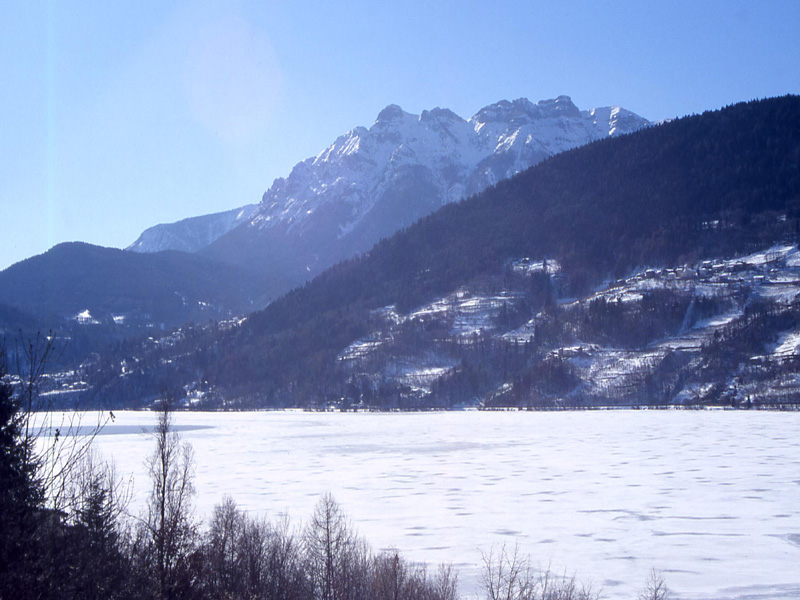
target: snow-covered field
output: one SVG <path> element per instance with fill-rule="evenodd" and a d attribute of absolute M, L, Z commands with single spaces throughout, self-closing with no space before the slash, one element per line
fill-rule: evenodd
<path fill-rule="evenodd" d="M 679 600 L 800 598 L 800 413 L 709 411 L 598 411 L 594 412 L 514 413 L 461 412 L 397 414 L 271 412 L 249 413 L 178 413 L 175 420 L 184 439 L 193 445 L 196 457 L 197 515 L 206 517 L 225 494 L 231 494 L 243 508 L 273 516 L 286 511 L 297 524 L 307 518 L 323 492 L 331 492 L 374 548 L 398 547 L 409 559 L 456 564 L 466 597 L 473 597 L 481 554 L 495 544 L 515 544 L 542 564 L 602 587 L 604 599 L 635 598 L 652 566 L 661 570 Z M 143 462 L 153 447 L 150 438 L 139 431 L 156 420 L 151 413 L 120 412 L 95 443 L 106 458 L 113 458 L 120 474 L 133 474 L 135 486 L 134 510 L 143 503 L 147 486 Z"/>

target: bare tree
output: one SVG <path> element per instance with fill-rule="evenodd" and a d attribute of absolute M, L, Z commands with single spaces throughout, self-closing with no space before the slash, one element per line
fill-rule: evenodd
<path fill-rule="evenodd" d="M 198 529 L 192 517 L 192 498 L 195 492 L 194 485 L 193 451 L 190 445 L 182 442 L 180 436 L 173 430 L 172 413 L 167 400 L 161 403 L 158 422 L 153 435 L 156 447 L 147 464 L 152 488 L 148 502 L 144 525 L 150 547 L 154 555 L 153 560 L 159 597 L 166 600 L 177 597 L 180 577 L 188 570 L 189 557 L 193 549 Z"/>
<path fill-rule="evenodd" d="M 131 481 L 125 483 L 116 476 L 113 464 L 105 463 L 94 450 L 86 453 L 73 473 L 67 495 L 71 508 L 69 532 L 73 539 L 69 549 L 70 559 L 73 566 L 70 584 L 78 596 L 87 600 L 135 598 L 136 592 L 130 585 L 130 567 L 124 552 L 122 516 L 125 512 L 130 499 Z"/>
<path fill-rule="evenodd" d="M 208 582 L 208 587 L 215 591 L 214 597 L 242 596 L 242 589 L 244 582 L 244 566 L 242 562 L 241 543 L 243 539 L 246 522 L 246 517 L 238 508 L 231 497 L 225 496 L 221 504 L 215 506 L 207 536 L 205 578 Z"/>
<path fill-rule="evenodd" d="M 132 494 L 133 482 L 131 476 L 126 480 L 119 477 L 113 462 L 108 462 L 91 446 L 81 457 L 73 471 L 65 489 L 65 503 L 71 507 L 73 520 L 79 519 L 90 510 L 92 506 L 99 502 L 103 505 L 108 521 L 114 523 L 119 523 L 127 513 Z"/>
<path fill-rule="evenodd" d="M 215 508 L 205 544 L 203 575 L 203 596 L 213 599 L 242 598 L 252 600 L 303 600 L 311 597 L 299 546 L 286 518 L 273 525 L 263 518 L 251 517 L 239 509 L 229 497 Z"/>
<path fill-rule="evenodd" d="M 509 552 L 504 544 L 497 553 L 493 547 L 488 554 L 483 555 L 482 583 L 488 600 L 598 600 L 600 594 L 593 591 L 591 587 L 579 584 L 574 577 L 558 576 L 549 569 L 533 569 L 530 557 L 521 555 L 518 545 L 515 544 L 513 551 Z"/>
<path fill-rule="evenodd" d="M 411 600 L 418 598 L 416 581 L 417 575 L 409 566 L 405 560 L 400 557 L 399 552 L 395 551 L 383 553 L 373 558 L 372 571 L 372 600 Z"/>
<path fill-rule="evenodd" d="M 668 600 L 671 596 L 671 591 L 667 585 L 663 575 L 653 567 L 650 572 L 644 587 L 638 595 L 638 600 Z"/>
<path fill-rule="evenodd" d="M 504 544 L 497 552 L 493 546 L 487 554 L 482 554 L 482 584 L 488 600 L 535 600 L 535 581 L 529 558 L 521 555 L 518 544 L 515 544 L 512 552 L 508 551 Z"/>
<path fill-rule="evenodd" d="M 38 332 L 36 337 L 25 342 L 21 339 L 16 340 L 16 345 L 14 356 L 20 387 L 20 394 L 22 409 L 29 417 L 35 413 L 50 409 L 49 403 L 45 401 L 39 393 L 39 388 L 43 378 L 47 371 L 48 365 L 54 357 L 56 349 L 56 340 L 52 332 L 47 337 Z M 25 436 L 31 435 L 26 422 Z"/>
<path fill-rule="evenodd" d="M 315 597 L 321 600 L 357 600 L 368 597 L 368 549 L 365 542 L 358 537 L 338 504 L 330 494 L 325 494 L 320 500 L 305 531 L 305 552 Z"/>
<path fill-rule="evenodd" d="M 44 488 L 46 503 L 49 508 L 59 511 L 66 511 L 77 507 L 69 506 L 72 480 L 76 470 L 81 468 L 82 460 L 89 451 L 93 441 L 110 419 L 109 415 L 103 411 L 97 412 L 96 421 L 90 424 L 84 423 L 86 413 L 79 411 L 54 411 L 53 396 L 42 392 L 41 387 L 52 361 L 57 358 L 56 337 L 52 332 L 46 336 L 38 333 L 35 338 L 25 341 L 17 339 L 14 353 L 17 375 L 17 394 L 19 399 L 21 431 L 28 450 L 27 460 L 37 465 L 38 477 Z"/>
<path fill-rule="evenodd" d="M 409 563 L 398 551 L 394 550 L 373 557 L 372 562 L 371 585 L 370 600 L 458 600 L 457 577 L 451 567 L 442 565 L 439 569 L 437 576 L 429 578 L 425 564 Z"/>
<path fill-rule="evenodd" d="M 459 600 L 458 587 L 458 573 L 450 564 L 440 564 L 436 576 L 432 582 L 431 587 L 431 595 L 434 600 Z"/>
<path fill-rule="evenodd" d="M 258 545 L 258 540 L 268 540 L 267 550 L 260 575 L 253 567 L 249 569 L 249 590 L 260 589 L 264 599 L 275 600 L 300 600 L 312 597 L 311 584 L 305 569 L 302 543 L 291 526 L 288 517 L 284 517 L 271 527 L 263 520 L 249 520 L 245 530 L 244 551 L 250 562 L 257 555 L 251 550 Z"/>
<path fill-rule="evenodd" d="M 0 598 L 80 597 L 88 599 L 125 597 L 126 562 L 121 552 L 117 519 L 122 508 L 121 499 L 111 471 L 103 469 L 89 451 L 91 439 L 61 441 L 58 436 L 40 435 L 42 419 L 46 422 L 49 415 L 37 412 L 47 401 L 40 398 L 38 383 L 44 372 L 50 346 L 32 342 L 28 347 L 25 362 L 28 376 L 16 377 L 14 389 L 6 376 L 6 351 L 0 343 L 0 494 Z"/>

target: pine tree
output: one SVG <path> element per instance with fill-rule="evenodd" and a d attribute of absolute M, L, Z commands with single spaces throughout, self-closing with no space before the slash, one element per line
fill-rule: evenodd
<path fill-rule="evenodd" d="M 37 543 L 36 526 L 40 516 L 38 510 L 43 504 L 44 495 L 41 483 L 37 478 L 37 464 L 30 440 L 23 435 L 19 403 L 7 378 L 5 347 L 0 347 L 0 598 L 22 597 L 23 592 L 29 588 L 34 575 Z"/>

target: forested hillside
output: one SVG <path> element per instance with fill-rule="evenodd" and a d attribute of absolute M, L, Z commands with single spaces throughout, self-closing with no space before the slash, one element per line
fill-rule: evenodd
<path fill-rule="evenodd" d="M 263 282 L 235 267 L 221 265 L 195 255 L 176 251 L 141 254 L 76 242 L 60 244 L 43 254 L 22 261 L 0 272 L 0 338 L 13 339 L 20 336 L 25 339 L 50 330 L 60 338 L 69 340 L 65 353 L 59 355 L 61 363 L 78 360 L 111 343 L 152 330 L 171 329 L 189 321 L 203 322 L 212 319 L 216 320 L 264 306 Z"/>
<path fill-rule="evenodd" d="M 761 345 L 797 325 L 796 301 L 791 293 L 794 262 L 788 247 L 780 255 L 790 289 L 779 304 L 752 310 L 752 287 L 764 283 L 763 262 L 754 264 L 746 277 L 713 298 L 696 286 L 716 283 L 711 272 L 703 274 L 703 261 L 741 256 L 796 240 L 800 209 L 800 98 L 791 96 L 742 104 L 682 119 L 615 139 L 604 140 L 557 156 L 464 202 L 450 205 L 374 247 L 369 253 L 338 265 L 243 321 L 206 327 L 186 327 L 164 339 L 123 345 L 86 369 L 91 401 L 135 405 L 149 402 L 166 391 L 189 396 L 202 405 L 248 406 L 354 404 L 450 405 L 470 399 L 489 403 L 510 386 L 525 403 L 568 397 L 581 383 L 570 365 L 547 357 L 570 341 L 583 342 L 600 334 L 581 333 L 576 323 L 603 322 L 615 345 L 640 349 L 696 325 L 702 307 L 708 316 L 732 310 L 732 302 L 752 321 L 753 314 L 770 316 Z M 467 343 L 436 331 L 436 320 L 411 318 L 426 306 L 460 292 L 503 298 L 490 326 L 479 328 Z M 639 301 L 610 310 L 597 303 L 586 315 L 565 300 L 586 298 L 640 271 L 644 279 L 650 269 L 666 282 L 679 277 L 680 267 L 693 270 L 696 281 L 681 292 L 670 286 L 640 294 Z M 416 365 L 438 370 L 438 381 L 421 392 L 388 376 L 385 364 L 392 362 L 395 373 L 412 358 Z M 345 361 L 347 347 L 371 337 L 394 361 L 382 357 L 380 368 Z M 496 357 L 520 348 L 520 338 L 506 335 L 528 322 L 537 332 L 529 337 L 528 351 L 502 366 Z M 692 362 L 672 353 L 652 366 L 676 373 Z M 659 394 L 656 402 L 675 401 L 686 382 L 672 376 L 668 394 Z M 656 311 L 660 325 L 643 334 Z M 738 361 L 718 377 L 726 380 L 738 367 Z M 414 339 L 414 352 L 397 344 Z M 655 402 L 644 390 L 635 397 Z M 542 380 L 554 383 L 541 386 L 529 383 Z M 518 267 L 525 264 L 540 264 L 538 269 Z M 735 260 L 722 270 L 735 271 Z M 491 342 L 483 333 L 494 330 Z"/>

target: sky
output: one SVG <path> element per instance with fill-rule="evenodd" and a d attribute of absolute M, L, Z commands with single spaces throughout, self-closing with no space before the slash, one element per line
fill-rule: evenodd
<path fill-rule="evenodd" d="M 0 269 L 66 241 L 82 241 L 105 246 L 127 247 L 149 226 L 258 202 L 275 178 L 288 175 L 294 164 L 325 149 L 340 135 L 359 125 L 370 126 L 382 108 L 393 103 L 414 114 L 441 105 L 467 118 L 487 104 L 526 96 L 533 102 L 566 94 L 582 109 L 617 104 L 652 120 L 681 116 L 757 98 L 800 93 L 800 3 L 796 0 L 707 0 L 635 1 L 519 0 L 418 2 L 229 0 L 224 2 L 151 0 L 90 1 L 86 0 L 9 0 L 0 11 Z"/>

